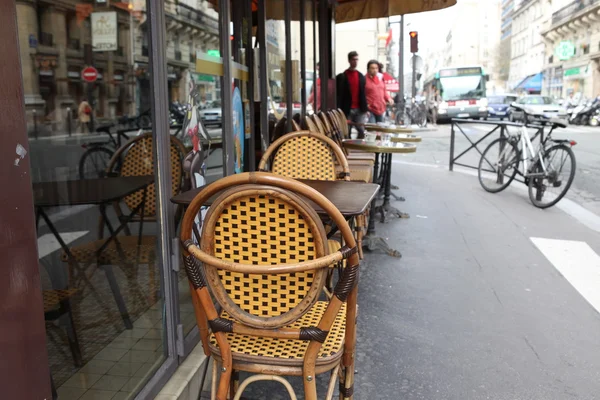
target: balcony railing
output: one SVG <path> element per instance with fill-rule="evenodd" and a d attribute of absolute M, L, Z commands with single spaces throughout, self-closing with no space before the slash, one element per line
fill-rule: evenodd
<path fill-rule="evenodd" d="M 39 43 L 41 45 L 50 47 L 54 45 L 53 40 L 53 34 L 45 32 L 41 32 L 40 34 Z"/>
<path fill-rule="evenodd" d="M 561 22 L 584 9 L 595 4 L 600 4 L 600 0 L 575 0 L 566 6 L 556 12 L 552 16 L 552 25 L 555 25 Z"/>
<path fill-rule="evenodd" d="M 176 10 L 178 16 L 191 22 L 202 26 L 206 29 L 207 26 L 212 32 L 218 33 L 219 26 L 218 25 L 218 20 L 214 18 L 209 16 L 203 12 L 199 10 L 193 8 L 185 4 L 178 4 Z"/>

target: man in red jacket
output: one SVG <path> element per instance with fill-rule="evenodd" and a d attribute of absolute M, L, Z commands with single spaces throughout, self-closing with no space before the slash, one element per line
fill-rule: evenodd
<path fill-rule="evenodd" d="M 365 76 L 356 69 L 358 64 L 359 57 L 357 51 L 351 51 L 348 55 L 349 68 L 342 73 L 337 75 L 336 80 L 337 102 L 338 107 L 344 112 L 348 119 L 352 123 L 349 127 L 349 132 L 354 124 L 357 129 L 359 134 L 359 138 L 364 138 L 364 127 L 363 125 L 366 121 L 366 114 L 368 110 L 365 92 Z"/>

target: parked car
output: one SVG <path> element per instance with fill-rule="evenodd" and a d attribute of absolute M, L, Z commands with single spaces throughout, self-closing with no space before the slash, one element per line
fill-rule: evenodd
<path fill-rule="evenodd" d="M 505 118 L 509 118 L 510 112 L 510 107 L 511 103 L 517 101 L 518 97 L 516 94 L 505 94 L 501 95 L 494 95 L 488 97 L 488 118 L 498 118 L 503 121 Z"/>
<path fill-rule="evenodd" d="M 567 119 L 567 112 L 565 108 L 557 104 L 557 102 L 550 97 L 538 95 L 528 95 L 511 104 L 511 107 L 509 119 L 512 121 L 520 121 L 526 123 L 532 119 L 540 119 L 547 120 L 552 118 Z M 526 117 L 525 112 L 530 115 Z"/>
<path fill-rule="evenodd" d="M 213 101 L 208 107 L 200 110 L 199 112 L 202 123 L 206 126 L 222 126 L 222 109 L 220 101 Z"/>

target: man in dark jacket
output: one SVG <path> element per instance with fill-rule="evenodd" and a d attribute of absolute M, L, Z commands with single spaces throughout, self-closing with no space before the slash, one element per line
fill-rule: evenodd
<path fill-rule="evenodd" d="M 365 76 L 356 69 L 359 59 L 357 51 L 351 51 L 348 55 L 349 68 L 342 73 L 337 75 L 336 80 L 337 104 L 340 109 L 345 113 L 349 121 L 355 124 L 359 134 L 359 138 L 364 138 L 364 127 L 363 125 L 366 121 L 366 114 L 368 110 L 365 92 L 365 85 L 366 81 Z M 351 130 L 352 125 L 349 125 L 349 133 Z"/>

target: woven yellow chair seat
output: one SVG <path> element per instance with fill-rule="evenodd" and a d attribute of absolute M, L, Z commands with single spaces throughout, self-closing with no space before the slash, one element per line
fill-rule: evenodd
<path fill-rule="evenodd" d="M 156 258 L 156 242 L 157 238 L 154 236 L 142 236 L 141 245 L 142 246 L 138 246 L 138 236 L 119 236 L 108 245 L 102 252 L 98 258 L 98 263 L 105 265 L 119 265 L 124 261 L 130 263 L 137 261 L 141 264 L 146 264 L 154 262 Z M 97 261 L 96 252 L 104 243 L 106 239 L 102 239 L 71 247 L 70 250 L 76 261 L 80 263 L 89 263 Z M 117 248 L 117 240 L 120 245 L 122 251 L 124 255 L 124 260 Z M 69 259 L 63 250 L 62 259 L 65 263 Z M 138 256 L 138 247 L 139 247 L 139 259 Z"/>
<path fill-rule="evenodd" d="M 287 359 L 290 366 L 303 366 L 303 357 L 310 341 L 248 336 L 234 333 L 226 333 L 227 339 L 231 347 L 234 361 L 241 356 L 247 361 L 252 361 L 267 364 L 281 364 L 282 359 Z M 346 313 L 346 303 L 343 303 L 328 335 L 320 350 L 317 365 L 328 363 L 342 356 L 346 323 L 345 319 Z M 289 327 L 297 329 L 303 327 L 316 326 L 324 313 L 328 303 L 323 301 L 317 301 L 309 311 Z M 214 334 L 210 335 L 210 348 L 214 355 L 220 356 L 220 354 Z M 230 319 L 229 315 L 223 311 L 220 317 Z"/>
<path fill-rule="evenodd" d="M 61 302 L 70 298 L 74 296 L 78 291 L 78 289 L 72 288 L 73 289 L 51 290 L 43 290 L 43 296 L 44 312 L 50 311 L 56 308 Z"/>

